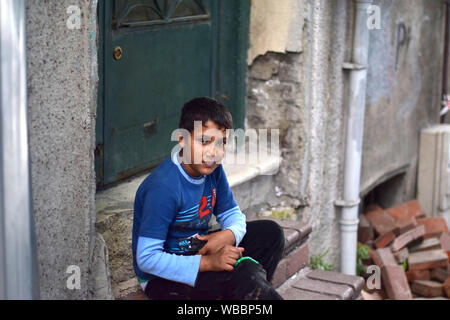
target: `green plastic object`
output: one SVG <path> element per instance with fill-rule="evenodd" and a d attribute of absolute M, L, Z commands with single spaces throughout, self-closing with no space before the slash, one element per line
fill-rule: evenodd
<path fill-rule="evenodd" d="M 257 264 L 259 264 L 259 262 L 250 257 L 243 257 L 239 259 L 238 259 L 235 264 L 234 267 L 237 267 L 242 261 L 246 260 L 250 260 Z"/>

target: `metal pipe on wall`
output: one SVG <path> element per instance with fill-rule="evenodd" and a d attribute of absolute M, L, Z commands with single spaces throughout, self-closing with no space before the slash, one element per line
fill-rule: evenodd
<path fill-rule="evenodd" d="M 341 216 L 339 221 L 340 227 L 340 264 L 342 273 L 352 275 L 356 274 L 356 259 L 357 243 L 358 217 L 358 205 L 360 201 L 359 195 L 360 189 L 360 182 L 362 155 L 362 145 L 364 126 L 364 115 L 366 99 L 366 86 L 368 59 L 369 31 L 367 24 L 367 10 L 372 0 L 355 0 L 355 7 L 356 12 L 354 24 L 352 54 L 352 62 L 344 64 L 344 68 L 350 70 L 348 101 L 348 116 L 346 126 L 346 134 L 344 176 L 343 199 L 336 201 L 336 205 L 342 207 Z"/>
<path fill-rule="evenodd" d="M 32 207 L 27 120 L 26 50 L 25 31 L 26 18 L 25 14 L 25 0 L 0 0 L 0 7 L 0 109 L 0 299 L 39 299 L 39 287 L 34 222 Z"/>

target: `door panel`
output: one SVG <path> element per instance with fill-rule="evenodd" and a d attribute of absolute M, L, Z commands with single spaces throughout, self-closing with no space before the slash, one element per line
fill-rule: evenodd
<path fill-rule="evenodd" d="M 211 19 L 211 9 L 209 1 L 132 1 L 116 0 L 115 19 L 106 47 L 107 52 L 106 86 L 105 134 L 104 157 L 105 183 L 113 182 L 158 163 L 168 155 L 174 144 L 170 139 L 172 131 L 177 128 L 181 105 L 192 97 L 212 95 L 213 66 L 212 55 L 213 31 Z M 120 55 L 113 55 L 119 47 Z"/>
<path fill-rule="evenodd" d="M 249 0 L 227 0 L 224 6 L 220 0 L 114 0 L 100 2 L 99 13 L 101 39 L 99 69 L 100 73 L 96 160 L 97 182 L 98 187 L 114 182 L 155 166 L 168 156 L 176 142 L 171 142 L 171 134 L 178 126 L 181 108 L 186 101 L 199 96 L 210 96 L 218 98 L 230 109 L 236 125 L 243 125 L 245 105 L 245 72 L 239 71 L 245 58 L 247 34 L 239 35 L 240 31 L 248 32 L 247 28 L 239 28 L 243 21 L 238 9 Z M 225 39 L 220 46 L 220 38 Z"/>

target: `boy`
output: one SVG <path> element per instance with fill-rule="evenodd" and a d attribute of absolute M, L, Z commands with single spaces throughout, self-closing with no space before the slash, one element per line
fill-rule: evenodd
<path fill-rule="evenodd" d="M 142 183 L 137 191 L 135 200 L 132 245 L 134 270 L 147 296 L 151 299 L 234 299 L 282 299 L 269 283 L 284 250 L 284 237 L 281 228 L 273 221 L 257 221 L 246 223 L 245 216 L 240 210 L 232 195 L 221 162 L 225 152 L 226 140 L 226 130 L 232 128 L 232 117 L 228 110 L 219 102 L 211 98 L 194 98 L 183 106 L 179 127 L 190 135 L 179 135 L 180 152 L 175 152 L 155 169 Z M 213 213 L 221 227 L 220 231 L 208 233 L 208 224 Z"/>

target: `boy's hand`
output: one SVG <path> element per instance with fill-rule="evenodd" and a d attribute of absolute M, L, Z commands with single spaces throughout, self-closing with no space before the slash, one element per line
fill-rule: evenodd
<path fill-rule="evenodd" d="M 228 229 L 216 232 L 203 236 L 197 235 L 197 239 L 202 240 L 207 242 L 200 251 L 199 249 L 198 254 L 203 255 L 209 255 L 217 253 L 222 248 L 227 245 L 233 246 L 236 241 L 234 235 L 232 231 Z"/>
<path fill-rule="evenodd" d="M 217 252 L 211 255 L 202 255 L 200 262 L 200 272 L 211 271 L 232 271 L 237 260 L 242 257 L 242 253 L 245 249 L 240 247 L 235 247 L 231 245 L 226 245 Z"/>

